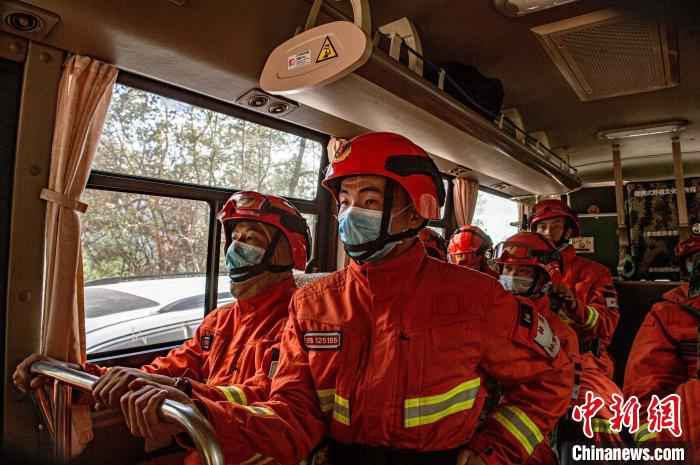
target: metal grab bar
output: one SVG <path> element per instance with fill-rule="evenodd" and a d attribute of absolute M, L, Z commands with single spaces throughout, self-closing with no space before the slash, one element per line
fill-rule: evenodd
<path fill-rule="evenodd" d="M 195 409 L 182 403 L 166 399 L 160 407 L 160 413 L 164 419 L 168 419 L 184 427 L 193 441 L 199 453 L 203 465 L 225 465 L 223 453 L 215 435 L 214 430 L 208 420 Z M 32 373 L 49 377 L 71 386 L 87 391 L 91 391 L 98 378 L 90 374 L 50 362 L 42 361 L 33 364 L 31 368 Z M 64 434 L 70 434 L 70 416 L 67 422 L 65 416 L 59 419 L 61 424 L 55 424 L 57 437 L 60 437 L 59 430 L 68 430 Z M 67 402 L 57 402 L 57 404 L 67 403 L 66 408 L 70 408 L 70 397 Z M 67 459 L 65 450 L 62 454 Z M 68 438 L 68 450 L 70 443 L 70 438 Z"/>

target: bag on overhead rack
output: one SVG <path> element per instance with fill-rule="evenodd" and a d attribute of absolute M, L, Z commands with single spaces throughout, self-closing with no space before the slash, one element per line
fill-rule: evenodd
<path fill-rule="evenodd" d="M 448 62 L 442 65 L 448 76 L 444 81 L 444 91 L 463 104 L 490 120 L 496 119 L 501 112 L 504 96 L 504 91 L 502 83 L 499 79 L 485 77 L 476 67 L 457 62 Z M 425 72 L 425 77 L 437 85 L 439 80 L 439 70 L 428 66 Z"/>

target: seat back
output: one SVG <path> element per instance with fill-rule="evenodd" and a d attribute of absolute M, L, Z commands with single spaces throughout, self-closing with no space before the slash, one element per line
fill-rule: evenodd
<path fill-rule="evenodd" d="M 633 341 L 642 322 L 653 304 L 661 300 L 664 293 L 678 285 L 678 283 L 662 282 L 621 281 L 616 284 L 618 295 L 620 318 L 617 328 L 608 351 L 615 361 L 615 370 L 614 379 L 618 386 L 623 387 L 624 374 L 627 361 Z"/>

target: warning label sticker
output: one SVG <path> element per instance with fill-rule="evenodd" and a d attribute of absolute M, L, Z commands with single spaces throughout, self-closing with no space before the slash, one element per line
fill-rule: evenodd
<path fill-rule="evenodd" d="M 312 63 L 311 52 L 309 49 L 302 51 L 288 57 L 288 70 L 292 70 L 296 68 L 305 66 Z"/>
<path fill-rule="evenodd" d="M 318 63 L 332 59 L 338 57 L 338 54 L 329 37 L 326 36 L 318 56 L 315 63 Z"/>

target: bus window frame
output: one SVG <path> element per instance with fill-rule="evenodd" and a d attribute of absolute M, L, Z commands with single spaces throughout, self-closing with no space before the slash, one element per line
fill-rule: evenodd
<path fill-rule="evenodd" d="M 316 215 L 317 219 L 315 231 L 313 252 L 311 259 L 318 267 L 319 271 L 333 271 L 336 250 L 330 250 L 335 241 L 331 239 L 333 232 L 330 194 L 320 185 L 328 165 L 327 146 L 330 136 L 308 129 L 190 91 L 143 77 L 120 71 L 116 83 L 223 114 L 302 137 L 319 143 L 323 146 L 317 182 L 317 191 L 314 199 L 302 199 L 286 197 L 301 213 Z M 91 170 L 86 187 L 88 189 L 201 201 L 209 205 L 209 228 L 206 265 L 204 316 L 217 307 L 220 245 L 222 238 L 216 215 L 231 195 L 239 190 L 187 183 L 98 170 Z M 88 359 L 101 361 L 148 352 L 156 352 L 179 346 L 183 341 L 173 342 L 91 354 Z"/>

